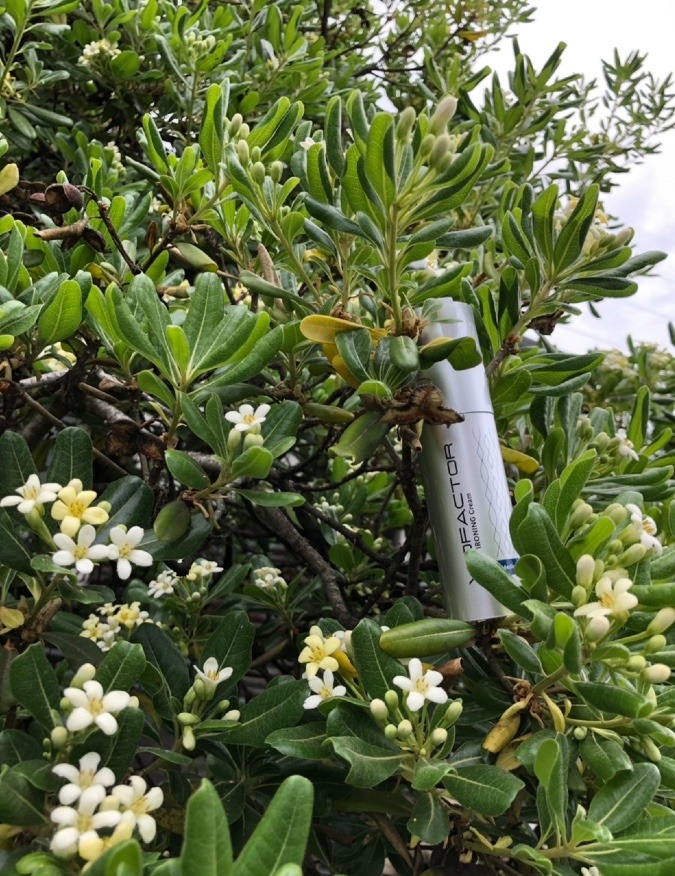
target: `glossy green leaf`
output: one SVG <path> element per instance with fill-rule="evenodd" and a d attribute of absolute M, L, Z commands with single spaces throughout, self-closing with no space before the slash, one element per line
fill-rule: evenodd
<path fill-rule="evenodd" d="M 38 331 L 41 343 L 45 346 L 64 340 L 72 336 L 82 322 L 82 290 L 79 284 L 74 280 L 65 280 L 50 303 L 42 311 L 38 320 Z"/>
<path fill-rule="evenodd" d="M 461 767 L 454 775 L 448 775 L 443 779 L 443 783 L 452 796 L 463 806 L 480 814 L 495 817 L 503 814 L 511 804 L 519 790 L 524 787 L 524 783 L 515 776 L 495 766 L 484 764 Z"/>
<path fill-rule="evenodd" d="M 58 715 L 61 696 L 61 687 L 54 670 L 46 658 L 43 646 L 35 642 L 13 660 L 10 670 L 10 682 L 12 695 L 38 722 L 48 732 L 59 723 Z"/>
<path fill-rule="evenodd" d="M 233 859 L 229 828 L 222 804 L 212 784 L 203 778 L 200 787 L 189 799 L 186 810 L 184 838 L 181 854 L 182 876 L 232 876 L 232 863 Z"/>

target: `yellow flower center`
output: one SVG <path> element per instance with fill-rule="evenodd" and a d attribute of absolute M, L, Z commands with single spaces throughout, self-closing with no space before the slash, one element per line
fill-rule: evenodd
<path fill-rule="evenodd" d="M 81 517 L 86 510 L 86 505 L 80 501 L 76 500 L 68 505 L 68 509 L 69 515 L 77 518 L 81 518 Z"/>
<path fill-rule="evenodd" d="M 79 784 L 80 788 L 84 789 L 89 787 L 93 784 L 94 780 L 95 773 L 93 769 L 84 770 L 80 773 Z"/>
<path fill-rule="evenodd" d="M 80 833 L 83 833 L 93 828 L 93 820 L 91 815 L 83 813 L 79 813 L 75 826 Z"/>
<path fill-rule="evenodd" d="M 610 591 L 604 593 L 599 597 L 599 601 L 601 605 L 605 608 L 613 609 L 615 604 L 615 597 L 614 592 Z"/>
<path fill-rule="evenodd" d="M 141 815 L 145 814 L 148 810 L 148 802 L 145 795 L 144 795 L 133 802 L 127 809 L 137 815 Z"/>
<path fill-rule="evenodd" d="M 253 424 L 255 421 L 255 415 L 253 414 L 247 414 L 243 415 L 243 422 L 249 425 Z"/>
<path fill-rule="evenodd" d="M 414 684 L 415 690 L 421 694 L 425 694 L 429 688 L 428 684 L 423 678 L 419 678 Z"/>
<path fill-rule="evenodd" d="M 128 558 L 134 548 L 126 542 L 124 545 L 119 548 L 119 556 L 122 558 Z"/>
<path fill-rule="evenodd" d="M 89 706 L 89 712 L 95 717 L 99 715 L 103 710 L 103 705 L 101 699 L 96 698 L 90 701 Z"/>
<path fill-rule="evenodd" d="M 219 674 L 219 670 L 209 670 L 205 672 L 206 677 L 210 680 L 216 682 L 218 681 Z"/>
<path fill-rule="evenodd" d="M 40 492 L 40 488 L 32 485 L 23 488 L 23 494 L 25 499 L 30 500 L 36 500 Z"/>
<path fill-rule="evenodd" d="M 311 656 L 313 662 L 321 662 L 325 657 L 329 656 L 326 652 L 323 646 L 315 646 L 310 648 L 310 652 Z"/>
<path fill-rule="evenodd" d="M 332 695 L 332 691 L 328 687 L 324 685 L 324 686 L 319 692 L 319 696 L 323 699 L 327 699 L 331 697 Z"/>
<path fill-rule="evenodd" d="M 84 559 L 87 555 L 88 547 L 85 545 L 77 545 L 73 551 L 73 554 L 76 560 Z"/>

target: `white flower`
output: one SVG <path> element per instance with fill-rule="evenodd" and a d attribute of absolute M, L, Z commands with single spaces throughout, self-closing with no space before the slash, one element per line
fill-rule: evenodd
<path fill-rule="evenodd" d="M 300 663 L 306 663 L 307 665 L 304 676 L 310 678 L 315 677 L 319 670 L 335 672 L 339 667 L 338 660 L 331 655 L 340 650 L 340 641 L 335 635 L 325 638 L 319 626 L 315 625 L 310 628 L 310 635 L 304 639 L 305 647 L 301 652 L 298 659 Z"/>
<path fill-rule="evenodd" d="M 140 602 L 136 601 L 130 604 L 122 604 L 117 607 L 117 612 L 113 615 L 109 615 L 109 623 L 114 627 L 116 625 L 125 627 L 127 629 L 131 630 L 149 620 L 149 612 L 140 609 Z"/>
<path fill-rule="evenodd" d="M 87 523 L 97 526 L 107 522 L 109 516 L 107 511 L 99 506 L 89 507 L 98 494 L 91 490 L 83 490 L 83 482 L 79 479 L 73 479 L 58 492 L 58 497 L 51 509 L 52 518 L 61 522 L 60 531 L 71 537 L 75 536 L 82 524 Z"/>
<path fill-rule="evenodd" d="M 204 683 L 208 692 L 214 691 L 218 684 L 223 681 L 229 679 L 233 672 L 232 667 L 226 667 L 220 670 L 218 660 L 214 657 L 210 657 L 205 661 L 203 670 L 198 667 L 195 667 L 196 674 Z"/>
<path fill-rule="evenodd" d="M 628 578 L 620 578 L 613 584 L 609 576 L 603 576 L 596 584 L 595 591 L 598 601 L 585 604 L 575 610 L 574 615 L 578 617 L 617 616 L 628 612 L 638 604 L 638 598 L 628 592 L 634 582 Z"/>
<path fill-rule="evenodd" d="M 124 821 L 120 821 L 115 828 L 112 834 L 107 837 L 100 837 L 95 830 L 91 830 L 87 831 L 80 836 L 78 847 L 78 853 L 80 857 L 89 862 L 93 862 L 103 854 L 107 850 L 115 845 L 131 838 L 133 830 L 133 825 Z M 87 871 L 84 867 L 82 872 Z"/>
<path fill-rule="evenodd" d="M 115 780 L 114 773 L 108 767 L 98 768 L 101 757 L 98 752 L 91 752 L 84 755 L 79 761 L 79 769 L 73 765 L 65 763 L 58 764 L 51 769 L 59 777 L 66 779 L 68 783 L 60 788 L 58 796 L 62 804 L 69 805 L 80 799 L 81 803 L 91 797 L 98 797 L 100 793 L 99 788 L 105 788 L 113 785 Z"/>
<path fill-rule="evenodd" d="M 112 794 L 120 803 L 122 821 L 137 827 L 143 841 L 149 843 L 154 839 L 156 832 L 156 826 L 155 819 L 147 813 L 161 807 L 163 800 L 163 791 L 158 786 L 147 790 L 147 783 L 141 776 L 130 776 L 129 785 L 118 785 L 113 788 Z"/>
<path fill-rule="evenodd" d="M 619 440 L 618 452 L 620 456 L 636 460 L 640 459 L 634 448 L 633 442 L 628 439 L 626 430 L 622 428 L 616 430 L 616 436 Z"/>
<path fill-rule="evenodd" d="M 151 581 L 148 587 L 148 595 L 153 598 L 158 599 L 170 595 L 174 593 L 174 585 L 178 578 L 175 572 L 171 570 L 165 570 L 157 575 L 155 579 Z"/>
<path fill-rule="evenodd" d="M 95 724 L 107 735 L 114 735 L 119 728 L 114 716 L 128 706 L 130 697 L 128 693 L 123 691 L 111 691 L 104 693 L 102 686 L 98 681 L 90 680 L 83 683 L 83 689 L 73 688 L 65 688 L 64 697 L 73 705 L 73 711 L 67 716 L 66 727 L 71 732 L 77 732 Z"/>
<path fill-rule="evenodd" d="M 342 685 L 334 687 L 334 674 L 329 670 L 325 670 L 323 680 L 316 675 L 308 679 L 309 688 L 314 692 L 304 702 L 304 709 L 314 709 L 324 700 L 334 697 L 344 696 L 346 693 L 346 687 Z"/>
<path fill-rule="evenodd" d="M 108 546 L 92 544 L 96 537 L 96 529 L 88 524 L 80 528 L 77 534 L 77 542 L 64 533 L 58 533 L 54 535 L 54 542 L 60 550 L 53 554 L 52 559 L 57 565 L 66 567 L 74 564 L 77 571 L 82 574 L 90 574 L 94 568 L 94 563 L 108 558 L 109 550 Z"/>
<path fill-rule="evenodd" d="M 581 867 L 581 876 L 601 876 L 600 870 L 596 866 L 592 866 L 589 868 Z"/>
<path fill-rule="evenodd" d="M 82 837 L 103 828 L 115 827 L 122 819 L 121 813 L 113 810 L 94 812 L 106 795 L 104 787 L 100 784 L 91 788 L 89 794 L 81 796 L 77 809 L 70 806 L 60 806 L 55 808 L 50 815 L 52 821 L 60 826 L 50 842 L 50 848 L 58 857 L 69 857 L 76 854 Z"/>
<path fill-rule="evenodd" d="M 230 411 L 225 414 L 225 419 L 234 425 L 234 429 L 240 432 L 246 432 L 250 430 L 257 434 L 260 430 L 260 425 L 264 422 L 271 407 L 269 404 L 261 404 L 255 409 L 249 404 L 244 404 L 240 406 L 238 411 Z"/>
<path fill-rule="evenodd" d="M 351 630 L 337 630 L 332 634 L 340 641 L 340 650 L 348 655 L 352 654 L 351 642 L 352 632 Z"/>
<path fill-rule="evenodd" d="M 8 495 L 0 500 L 0 506 L 5 507 L 17 506 L 17 510 L 22 514 L 27 514 L 35 508 L 40 512 L 44 503 L 56 501 L 57 494 L 61 489 L 61 485 L 56 483 L 49 483 L 41 484 L 37 474 L 31 474 L 25 484 L 15 490 L 18 495 Z"/>
<path fill-rule="evenodd" d="M 223 571 L 223 567 L 218 566 L 216 562 L 204 559 L 200 559 L 191 565 L 191 566 L 186 576 L 187 580 L 194 581 L 198 578 L 210 576 L 219 572 Z"/>
<path fill-rule="evenodd" d="M 254 570 L 252 574 L 253 578 L 253 584 L 261 589 L 265 591 L 273 591 L 278 586 L 285 590 L 287 586 L 286 582 L 281 575 L 281 570 L 275 567 L 269 567 L 265 566 Z"/>
<path fill-rule="evenodd" d="M 106 57 L 111 60 L 120 54 L 120 50 L 117 46 L 117 43 L 111 43 L 107 38 L 103 38 L 97 41 L 92 41 L 84 46 L 81 54 L 78 59 L 78 63 L 83 66 L 88 67 L 100 56 Z"/>
<path fill-rule="evenodd" d="M 642 510 L 635 504 L 630 503 L 625 506 L 631 516 L 631 522 L 637 528 L 639 535 L 641 544 L 648 549 L 653 549 L 658 557 L 663 553 L 663 546 L 656 536 L 657 528 L 655 521 L 650 516 L 643 514 Z"/>
<path fill-rule="evenodd" d="M 152 565 L 153 561 L 151 554 L 146 551 L 137 548 L 144 535 L 144 530 L 138 526 L 131 527 L 127 532 L 122 525 L 112 528 L 109 535 L 111 543 L 109 550 L 109 559 L 117 562 L 117 574 L 123 581 L 131 576 L 132 565 L 142 566 L 146 567 Z"/>
<path fill-rule="evenodd" d="M 443 703 L 447 701 L 448 697 L 447 693 L 439 687 L 443 679 L 442 673 L 434 670 L 423 671 L 422 662 L 417 658 L 412 658 L 408 666 L 409 678 L 402 676 L 396 676 L 393 680 L 395 685 L 408 693 L 406 700 L 407 708 L 411 711 L 418 711 L 423 705 L 426 699 L 435 703 Z"/>

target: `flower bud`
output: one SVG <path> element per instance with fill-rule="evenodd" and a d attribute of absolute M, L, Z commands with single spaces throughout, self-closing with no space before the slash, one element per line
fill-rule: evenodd
<path fill-rule="evenodd" d="M 128 707 L 131 708 L 140 708 L 140 702 L 138 697 L 134 695 L 133 695 L 129 697 Z"/>
<path fill-rule="evenodd" d="M 669 607 L 664 607 L 657 612 L 647 628 L 647 632 L 651 635 L 659 634 L 665 632 L 675 621 L 675 608 Z"/>
<path fill-rule="evenodd" d="M 447 730 L 438 726 L 437 728 L 432 731 L 429 740 L 431 745 L 437 747 L 444 745 L 447 740 L 448 736 Z"/>
<path fill-rule="evenodd" d="M 655 742 L 650 737 L 643 737 L 640 741 L 642 749 L 647 757 L 654 763 L 659 763 L 662 757 L 661 753 Z"/>
<path fill-rule="evenodd" d="M 658 634 L 651 637 L 645 644 L 645 654 L 653 654 L 662 650 L 667 646 L 667 638 L 661 634 Z"/>
<path fill-rule="evenodd" d="M 449 705 L 442 720 L 443 725 L 448 728 L 454 725 L 460 716 L 463 710 L 463 705 L 461 700 L 454 700 Z"/>
<path fill-rule="evenodd" d="M 69 737 L 69 733 L 65 726 L 56 726 L 51 731 L 49 740 L 53 749 L 57 751 L 63 748 L 67 742 Z"/>
<path fill-rule="evenodd" d="M 223 720 L 238 721 L 242 713 L 238 710 L 228 710 L 223 716 Z"/>
<path fill-rule="evenodd" d="M 245 139 L 249 136 L 250 132 L 250 127 L 247 123 L 243 123 L 240 129 L 239 134 L 241 138 Z"/>
<path fill-rule="evenodd" d="M 244 437 L 243 446 L 244 450 L 248 449 L 255 446 L 264 446 L 264 438 L 261 434 L 257 434 L 252 431 L 248 431 Z"/>
<path fill-rule="evenodd" d="M 284 164 L 280 161 L 273 161 L 269 168 L 269 172 L 272 179 L 275 183 L 279 183 L 282 177 L 284 169 Z"/>
<path fill-rule="evenodd" d="M 409 106 L 402 111 L 399 117 L 396 127 L 396 138 L 400 141 L 405 141 L 412 130 L 416 120 L 416 114 L 414 108 Z"/>
<path fill-rule="evenodd" d="M 194 725 L 200 723 L 200 717 L 194 714 L 186 712 L 182 712 L 177 715 L 178 722 L 184 726 Z"/>
<path fill-rule="evenodd" d="M 84 682 L 92 680 L 95 678 L 96 668 L 92 663 L 85 663 L 76 672 L 69 686 L 82 689 Z"/>
<path fill-rule="evenodd" d="M 596 568 L 594 558 L 589 554 L 584 554 L 578 559 L 576 566 L 576 583 L 588 591 L 592 585 Z"/>
<path fill-rule="evenodd" d="M 655 663 L 645 668 L 642 672 L 642 678 L 646 681 L 652 684 L 661 684 L 666 682 L 671 676 L 671 671 L 670 667 L 662 663 Z"/>
<path fill-rule="evenodd" d="M 614 235 L 615 243 L 619 246 L 624 246 L 630 243 L 633 238 L 634 234 L 634 229 L 630 227 L 625 227 L 620 230 Z"/>
<path fill-rule="evenodd" d="M 189 751 L 193 751 L 196 744 L 196 740 L 191 726 L 185 726 L 183 730 L 182 739 L 182 744 L 183 748 Z"/>
<path fill-rule="evenodd" d="M 627 567 L 633 565 L 643 559 L 647 552 L 647 548 L 639 542 L 631 545 L 623 554 L 619 555 L 618 560 L 622 565 Z"/>
<path fill-rule="evenodd" d="M 257 146 L 254 146 L 251 151 L 251 159 L 254 163 L 261 161 L 262 153 L 261 148 Z"/>
<path fill-rule="evenodd" d="M 397 727 L 392 724 L 387 724 L 384 728 L 383 732 L 386 738 L 390 740 L 394 740 L 398 734 Z"/>
<path fill-rule="evenodd" d="M 196 694 L 193 688 L 191 687 L 186 694 L 183 701 L 183 706 L 187 709 L 194 703 L 196 699 Z"/>
<path fill-rule="evenodd" d="M 586 727 L 576 726 L 573 731 L 574 738 L 579 741 L 581 741 L 586 738 L 588 731 Z"/>
<path fill-rule="evenodd" d="M 409 720 L 405 719 L 398 724 L 397 731 L 398 736 L 403 739 L 407 738 L 413 735 L 413 729 L 412 724 Z"/>
<path fill-rule="evenodd" d="M 456 98 L 448 94 L 440 101 L 429 122 L 429 131 L 433 134 L 445 132 L 448 124 L 456 112 L 457 104 Z"/>
<path fill-rule="evenodd" d="M 239 113 L 235 113 L 232 118 L 230 122 L 229 129 L 229 133 L 230 137 L 236 136 L 240 131 L 243 121 L 243 116 Z"/>
<path fill-rule="evenodd" d="M 72 711 L 73 706 L 69 699 L 64 696 L 60 701 L 59 708 L 60 712 L 67 715 Z"/>
<path fill-rule="evenodd" d="M 604 516 L 608 516 L 617 524 L 622 523 L 626 518 L 628 512 L 624 506 L 619 503 L 612 503 L 607 507 L 603 513 Z M 601 433 L 599 434 L 605 435 L 605 433 Z M 605 436 L 609 440 L 608 436 Z"/>
<path fill-rule="evenodd" d="M 266 173 L 265 165 L 261 161 L 256 161 L 250 169 L 251 175 L 255 182 L 256 182 L 260 185 L 262 185 L 265 179 Z"/>
<path fill-rule="evenodd" d="M 570 529 L 577 529 L 586 523 L 593 513 L 593 509 L 590 504 L 583 502 L 573 511 L 570 517 L 569 523 Z"/>
<path fill-rule="evenodd" d="M 449 151 L 451 142 L 448 134 L 442 134 L 438 137 L 437 137 L 429 157 L 429 167 L 437 167 L 442 161 Z"/>
<path fill-rule="evenodd" d="M 603 638 L 608 632 L 610 628 L 610 620 L 606 617 L 601 615 L 597 615 L 590 618 L 584 632 L 584 638 L 589 642 L 596 642 Z"/>
<path fill-rule="evenodd" d="M 573 588 L 571 595 L 571 601 L 574 607 L 579 607 L 587 602 L 587 593 L 586 589 L 582 586 L 577 584 Z"/>
<path fill-rule="evenodd" d="M 227 446 L 230 451 L 235 452 L 238 450 L 241 443 L 242 438 L 242 434 L 240 431 L 233 428 L 230 432 L 227 439 Z"/>
<path fill-rule="evenodd" d="M 201 678 L 197 678 L 194 682 L 192 686 L 195 692 L 196 697 L 202 699 L 205 697 L 207 692 L 205 684 Z"/>
<path fill-rule="evenodd" d="M 397 692 L 393 690 L 387 690 L 384 695 L 384 700 L 386 704 L 390 711 L 394 711 L 398 709 L 399 703 L 399 698 Z"/>
<path fill-rule="evenodd" d="M 427 133 L 424 137 L 420 145 L 420 156 L 425 157 L 430 154 L 436 141 L 435 135 Z"/>
<path fill-rule="evenodd" d="M 240 139 L 237 143 L 235 148 L 240 162 L 243 166 L 247 166 L 250 161 L 250 152 L 248 144 L 245 140 Z"/>
<path fill-rule="evenodd" d="M 633 671 L 641 671 L 646 668 L 647 662 L 643 655 L 632 655 L 628 660 L 626 665 L 628 670 Z"/>
<path fill-rule="evenodd" d="M 389 711 L 384 701 L 380 699 L 375 699 L 370 702 L 370 709 L 373 716 L 378 722 L 386 722 L 389 716 Z"/>

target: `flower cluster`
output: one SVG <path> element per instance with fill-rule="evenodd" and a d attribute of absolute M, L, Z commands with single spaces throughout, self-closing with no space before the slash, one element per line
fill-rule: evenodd
<path fill-rule="evenodd" d="M 116 604 L 108 603 L 98 609 L 98 614 L 92 614 L 83 622 L 81 636 L 89 639 L 95 643 L 102 651 L 106 652 L 129 632 L 144 623 L 154 623 L 147 611 L 140 609 L 140 602 L 136 601 L 131 603 Z"/>
<path fill-rule="evenodd" d="M 154 599 L 161 600 L 171 596 L 186 603 L 193 602 L 198 603 L 207 592 L 209 584 L 215 574 L 223 571 L 223 567 L 219 566 L 216 562 L 200 558 L 191 565 L 187 573 L 182 576 L 170 569 L 165 569 L 158 573 L 154 579 L 149 582 L 148 589 L 148 596 Z"/>
<path fill-rule="evenodd" d="M 127 784 L 114 785 L 115 775 L 107 766 L 99 769 L 100 755 L 90 751 L 79 759 L 79 767 L 65 763 L 54 765 L 53 772 L 67 782 L 59 790 L 59 805 L 51 812 L 51 820 L 58 826 L 49 846 L 58 857 L 71 858 L 78 855 L 86 861 L 93 861 L 109 848 L 117 843 L 129 838 L 136 828 L 143 842 L 150 843 L 156 835 L 156 821 L 149 813 L 159 808 L 163 801 L 163 791 L 156 787 L 148 789 L 146 781 L 139 776 L 132 775 Z M 111 834 L 102 836 L 101 831 L 112 830 Z"/>
<path fill-rule="evenodd" d="M 91 67 L 100 61 L 109 61 L 121 54 L 121 50 L 117 47 L 117 43 L 111 43 L 107 38 L 103 38 L 97 41 L 93 41 L 85 45 L 78 59 L 78 63 L 82 66 L 87 67 Z"/>
<path fill-rule="evenodd" d="M 238 450 L 244 436 L 243 447 L 244 451 L 254 446 L 262 446 L 265 440 L 261 434 L 261 428 L 271 408 L 269 404 L 264 403 L 255 408 L 249 404 L 242 404 L 237 411 L 230 411 L 225 414 L 225 418 L 232 426 L 228 439 L 228 446 L 231 451 Z"/>
<path fill-rule="evenodd" d="M 304 639 L 304 647 L 298 658 L 299 662 L 306 665 L 303 676 L 308 682 L 311 693 L 304 703 L 306 709 L 316 708 L 324 700 L 333 697 L 345 696 L 347 691 L 345 685 L 335 685 L 335 673 L 339 672 L 347 679 L 356 678 L 356 671 L 351 661 L 349 652 L 351 631 L 339 630 L 326 637 L 318 625 L 314 625 L 310 627 L 310 635 Z M 319 671 L 323 671 L 323 677 L 318 676 Z"/>

